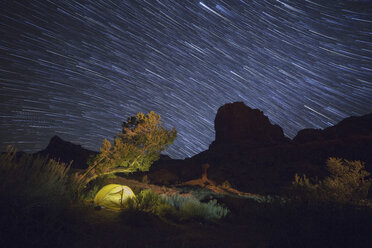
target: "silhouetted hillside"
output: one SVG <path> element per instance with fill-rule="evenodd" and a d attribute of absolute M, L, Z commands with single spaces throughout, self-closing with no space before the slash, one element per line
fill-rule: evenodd
<path fill-rule="evenodd" d="M 284 187 L 290 185 L 295 173 L 305 173 L 310 176 L 317 176 L 321 178 L 327 175 L 325 164 L 328 157 L 338 157 L 353 160 L 365 161 L 367 170 L 372 171 L 372 114 L 359 117 L 353 117 L 347 118 L 336 125 L 322 130 L 305 129 L 300 131 L 294 140 L 284 137 L 282 129 L 277 125 L 271 124 L 268 118 L 261 111 L 247 107 L 241 102 L 227 104 L 219 108 L 215 121 L 216 140 L 210 145 L 209 149 L 189 159 L 178 161 L 168 161 L 164 163 L 159 162 L 151 169 L 149 177 L 156 182 L 163 183 L 189 180 L 201 175 L 201 164 L 209 163 L 208 177 L 218 183 L 228 180 L 231 184 L 241 190 L 256 193 L 278 193 Z"/>
<path fill-rule="evenodd" d="M 38 152 L 34 153 L 34 155 L 39 155 L 44 157 L 49 156 L 47 157 L 52 158 L 61 162 L 68 163 L 73 160 L 72 167 L 74 168 L 78 168 L 82 169 L 87 167 L 86 164 L 89 156 L 98 154 L 98 152 L 92 151 L 84 148 L 80 145 L 77 145 L 70 142 L 64 140 L 57 136 L 53 136 L 50 141 L 48 145 L 45 149 Z"/>
<path fill-rule="evenodd" d="M 218 183 L 229 181 L 232 185 L 240 190 L 255 193 L 272 194 L 279 193 L 282 188 L 290 185 L 295 173 L 304 173 L 309 176 L 317 176 L 321 178 L 327 175 L 325 164 L 328 157 L 338 157 L 350 160 L 360 160 L 366 163 L 366 169 L 372 173 L 372 114 L 358 117 L 349 117 L 334 126 L 322 130 L 318 129 L 306 129 L 299 131 L 297 136 L 292 140 L 284 136 L 282 127 L 272 124 L 262 111 L 249 108 L 241 102 L 227 104 L 219 108 L 215 120 L 216 140 L 210 145 L 209 149 L 194 156 L 183 160 L 172 159 L 164 155 L 151 167 L 149 173 L 140 173 L 139 176 L 146 174 L 151 182 L 162 184 L 171 184 L 183 182 L 200 177 L 202 172 L 202 165 L 206 163 L 210 164 L 208 171 L 208 177 Z M 67 163 L 73 159 L 73 168 L 86 168 L 86 162 L 89 156 L 97 153 L 63 140 L 54 135 L 46 149 L 36 153 L 36 155 L 48 156 Z"/>

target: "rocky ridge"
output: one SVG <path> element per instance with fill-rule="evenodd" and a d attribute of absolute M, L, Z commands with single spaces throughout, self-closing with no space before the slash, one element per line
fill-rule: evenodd
<path fill-rule="evenodd" d="M 132 177 L 140 178 L 146 175 L 151 183 L 168 185 L 177 184 L 202 177 L 203 169 L 208 164 L 207 177 L 218 184 L 228 181 L 235 188 L 242 191 L 261 194 L 277 194 L 284 188 L 290 185 L 295 173 L 305 174 L 322 178 L 327 175 L 325 164 L 328 157 L 337 157 L 352 160 L 360 160 L 364 162 L 368 171 L 372 173 L 372 114 L 356 117 L 350 117 L 343 120 L 334 126 L 323 129 L 306 129 L 299 131 L 296 137 L 292 140 L 284 136 L 283 130 L 280 126 L 272 124 L 262 111 L 250 108 L 241 102 L 227 103 L 219 108 L 215 120 L 216 138 L 207 150 L 185 160 L 172 159 L 164 155 L 151 167 L 149 172 L 133 174 Z M 72 168 L 86 168 L 86 162 L 89 156 L 97 153 L 63 140 L 54 135 L 47 148 L 35 154 L 57 159 L 63 162 L 73 161 Z"/>

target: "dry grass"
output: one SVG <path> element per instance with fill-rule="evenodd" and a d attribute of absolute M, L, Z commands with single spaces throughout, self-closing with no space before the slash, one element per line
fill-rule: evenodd
<path fill-rule="evenodd" d="M 55 242 L 64 238 L 65 221 L 69 218 L 67 214 L 69 204 L 74 200 L 74 194 L 73 183 L 68 175 L 69 165 L 52 160 L 45 159 L 28 155 L 17 156 L 15 149 L 10 148 L 7 153 L 0 155 L 0 197 L 1 201 L 0 210 L 0 230 L 6 234 L 1 241 L 5 244 L 15 242 L 24 242 L 30 246 L 36 245 L 40 242 Z"/>

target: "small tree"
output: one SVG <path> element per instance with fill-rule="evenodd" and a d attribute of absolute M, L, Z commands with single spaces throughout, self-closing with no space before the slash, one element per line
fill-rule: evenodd
<path fill-rule="evenodd" d="M 112 146 L 111 142 L 105 139 L 98 155 L 91 161 L 91 164 L 83 176 L 86 184 L 87 183 L 99 176 L 104 175 L 121 172 L 128 173 L 138 171 L 148 171 L 153 162 L 159 159 L 160 153 L 173 143 L 177 135 L 175 128 L 169 130 L 162 126 L 161 116 L 152 111 L 146 115 L 142 113 L 139 113 L 135 116 L 129 117 L 122 125 L 122 133 L 118 133 L 114 140 L 114 145 Z"/>

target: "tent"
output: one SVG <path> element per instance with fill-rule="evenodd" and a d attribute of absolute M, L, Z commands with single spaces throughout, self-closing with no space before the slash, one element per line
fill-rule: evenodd
<path fill-rule="evenodd" d="M 135 197 L 135 195 L 132 190 L 128 187 L 123 185 L 115 184 L 110 184 L 105 186 L 95 195 L 94 202 L 98 205 L 109 209 L 116 210 L 121 210 L 127 199 Z"/>

